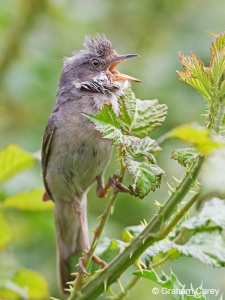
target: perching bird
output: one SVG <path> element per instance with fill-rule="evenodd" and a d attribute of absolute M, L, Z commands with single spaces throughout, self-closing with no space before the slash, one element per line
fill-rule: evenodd
<path fill-rule="evenodd" d="M 112 147 L 112 141 L 103 138 L 101 133 L 96 130 L 94 124 L 81 114 L 83 113 L 96 114 L 105 102 L 110 102 L 114 111 L 118 114 L 118 104 L 117 95 L 122 92 L 125 81 L 140 81 L 137 79 L 120 73 L 115 69 L 119 63 L 129 58 L 137 56 L 136 54 L 118 55 L 110 41 L 98 34 L 95 39 L 89 36 L 85 37 L 85 49 L 75 52 L 73 57 L 65 58 L 59 85 L 56 103 L 49 118 L 43 138 L 42 161 L 43 178 L 46 191 L 42 200 L 52 199 L 54 203 L 54 209 L 57 237 L 58 276 L 62 292 L 66 287 L 66 282 L 71 281 L 69 262 L 70 257 L 80 252 L 87 252 L 89 247 L 86 211 L 86 194 L 93 183 L 97 180 L 97 196 L 104 196 L 104 171 L 110 159 Z"/>

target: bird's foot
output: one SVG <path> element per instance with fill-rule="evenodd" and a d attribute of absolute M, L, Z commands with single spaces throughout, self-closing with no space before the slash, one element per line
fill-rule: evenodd
<path fill-rule="evenodd" d="M 96 263 L 97 264 L 98 264 L 104 268 L 109 264 L 107 263 L 103 260 L 98 257 L 99 256 L 93 255 L 92 257 L 92 261 Z"/>
<path fill-rule="evenodd" d="M 83 276 L 89 276 L 92 275 L 88 273 L 84 265 L 85 265 L 85 256 L 79 258 L 78 269 L 79 274 Z M 108 265 L 105 261 L 101 259 L 97 256 L 93 254 L 91 258 L 93 262 L 99 265 L 104 268 Z"/>
<path fill-rule="evenodd" d="M 90 276 L 90 275 L 86 270 L 84 265 L 85 261 L 85 257 L 80 257 L 79 260 L 78 267 L 78 271 L 80 275 L 86 276 Z"/>
<path fill-rule="evenodd" d="M 109 179 L 108 182 L 113 189 L 117 192 L 121 192 L 130 193 L 130 192 L 129 188 L 124 185 L 119 181 L 121 177 L 120 176 L 120 175 L 113 174 Z"/>
<path fill-rule="evenodd" d="M 109 177 L 107 184 L 106 183 L 105 187 L 99 187 L 97 191 L 97 196 L 101 198 L 107 197 L 106 196 L 106 195 L 110 187 L 112 187 L 114 190 L 115 191 L 121 192 L 130 193 L 130 192 L 129 188 L 124 185 L 119 181 L 120 179 L 120 175 L 113 174 L 113 175 Z"/>

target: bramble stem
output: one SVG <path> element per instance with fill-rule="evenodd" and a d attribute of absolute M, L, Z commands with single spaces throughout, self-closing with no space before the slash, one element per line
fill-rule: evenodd
<path fill-rule="evenodd" d="M 199 171 L 204 159 L 203 157 L 199 157 L 193 164 L 187 172 L 185 176 L 179 185 L 176 189 L 171 195 L 165 204 L 159 209 L 158 213 L 154 215 L 152 219 L 142 232 L 131 242 L 129 246 L 108 265 L 104 270 L 89 281 L 81 288 L 79 295 L 76 297 L 71 297 L 71 300 L 79 299 L 86 300 L 91 300 L 95 299 L 108 287 L 119 278 L 122 273 L 135 262 L 144 251 L 155 242 L 159 239 L 159 232 L 161 225 L 161 216 L 163 216 L 164 223 L 168 220 L 174 212 L 178 204 L 179 204 L 190 189 L 195 179 L 197 178 Z M 170 223 L 171 226 L 175 224 L 183 215 L 178 213 Z M 163 233 L 166 234 L 167 230 Z"/>

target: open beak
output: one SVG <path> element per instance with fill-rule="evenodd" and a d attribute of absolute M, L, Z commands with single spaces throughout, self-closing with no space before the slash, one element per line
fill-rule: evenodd
<path fill-rule="evenodd" d="M 141 82 L 141 80 L 135 78 L 121 73 L 116 69 L 117 65 L 122 62 L 130 58 L 136 57 L 140 55 L 137 54 L 125 54 L 127 55 L 122 55 L 117 57 L 106 67 L 105 71 L 110 73 L 111 75 L 112 73 L 112 80 L 115 81 L 124 81 L 126 80 L 136 82 Z"/>

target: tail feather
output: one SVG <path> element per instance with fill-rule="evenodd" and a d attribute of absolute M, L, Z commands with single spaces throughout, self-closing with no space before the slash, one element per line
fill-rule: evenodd
<path fill-rule="evenodd" d="M 58 278 L 61 291 L 65 294 L 65 288 L 68 288 L 67 282 L 74 280 L 74 277 L 71 276 L 70 264 L 69 263 L 71 256 L 84 251 L 88 244 L 88 232 L 87 228 L 86 207 L 86 196 L 83 196 L 81 200 L 76 198 L 74 201 L 55 201 L 55 218 L 57 238 L 57 254 L 58 274 Z"/>

